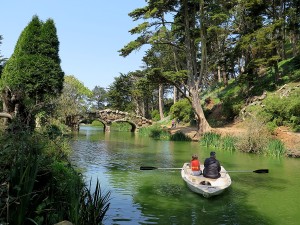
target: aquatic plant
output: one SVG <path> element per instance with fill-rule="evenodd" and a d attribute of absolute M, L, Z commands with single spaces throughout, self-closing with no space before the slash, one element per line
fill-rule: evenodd
<path fill-rule="evenodd" d="M 286 151 L 284 144 L 281 140 L 275 139 L 271 139 L 268 144 L 266 150 L 267 155 L 276 156 L 274 157 L 279 157 L 284 155 Z"/>
<path fill-rule="evenodd" d="M 220 146 L 221 135 L 213 132 L 208 132 L 207 134 L 206 132 L 200 140 L 200 143 L 205 146 L 208 147 L 216 147 Z"/>

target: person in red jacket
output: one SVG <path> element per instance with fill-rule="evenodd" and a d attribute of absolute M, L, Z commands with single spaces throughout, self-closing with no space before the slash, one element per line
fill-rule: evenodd
<path fill-rule="evenodd" d="M 192 159 L 190 163 L 190 167 L 192 171 L 192 175 L 197 176 L 197 175 L 201 175 L 200 162 L 198 159 L 198 156 L 196 155 L 194 155 L 193 154 Z"/>

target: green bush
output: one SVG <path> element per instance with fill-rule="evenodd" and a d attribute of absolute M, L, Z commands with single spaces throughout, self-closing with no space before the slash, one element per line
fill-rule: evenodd
<path fill-rule="evenodd" d="M 151 117 L 153 121 L 159 121 L 160 119 L 160 115 L 158 110 L 153 110 L 151 113 Z"/>
<path fill-rule="evenodd" d="M 67 155 L 67 151 L 70 147 L 65 139 L 60 136 L 54 135 L 58 131 L 57 126 L 49 126 L 50 135 L 46 132 L 39 133 L 20 129 L 14 130 L 14 136 L 8 131 L 0 134 L 0 164 L 1 168 L 0 173 L 0 224 L 14 224 L 18 225 L 25 224 L 39 224 L 54 224 L 65 219 L 81 225 L 86 224 L 96 224 L 88 220 L 82 220 L 84 217 L 82 207 L 88 204 L 89 210 L 93 215 L 97 215 L 95 222 L 102 220 L 107 210 L 108 204 L 108 197 L 105 195 L 99 195 L 99 189 L 93 197 L 93 201 L 88 202 L 87 189 L 82 176 L 71 164 L 68 160 Z M 83 199 L 80 203 L 79 199 Z"/>
<path fill-rule="evenodd" d="M 169 140 L 170 134 L 166 131 L 158 128 L 154 128 L 150 130 L 149 138 L 150 137 L 154 139 L 161 140 Z"/>
<path fill-rule="evenodd" d="M 191 121 L 194 117 L 194 113 L 192 107 L 190 103 L 187 99 L 183 99 L 181 100 L 180 100 L 173 105 L 172 106 L 170 109 L 170 114 L 171 118 L 177 118 L 181 121 L 185 123 L 187 123 Z"/>
<path fill-rule="evenodd" d="M 265 106 L 264 108 L 265 112 L 269 114 L 269 115 L 273 115 L 272 119 L 270 119 L 270 121 L 274 121 L 277 126 L 286 125 L 288 125 L 294 128 L 300 125 L 300 90 L 298 87 L 298 89 L 290 93 L 291 94 L 287 97 L 273 96 L 268 97 L 264 102 Z"/>
<path fill-rule="evenodd" d="M 170 140 L 173 141 L 192 141 L 192 139 L 190 137 L 179 131 L 180 132 L 177 132 L 174 134 L 170 136 Z"/>
<path fill-rule="evenodd" d="M 169 140 L 170 136 L 169 132 L 166 130 L 157 125 L 155 125 L 153 126 L 140 128 L 139 130 L 139 134 L 143 136 L 151 137 L 151 138 L 159 140 Z"/>

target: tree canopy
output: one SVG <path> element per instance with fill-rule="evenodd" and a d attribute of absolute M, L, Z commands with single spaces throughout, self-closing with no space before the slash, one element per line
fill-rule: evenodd
<path fill-rule="evenodd" d="M 64 73 L 60 65 L 59 50 L 59 43 L 54 22 L 51 18 L 44 22 L 39 20 L 38 16 L 33 16 L 31 21 L 22 32 L 15 47 L 14 52 L 5 65 L 0 82 L 0 88 L 5 105 L 4 110 L 5 111 L 11 114 L 18 112 L 20 114 L 25 113 L 27 118 L 30 113 L 33 117 L 45 104 L 48 99 L 59 96 L 63 87 Z"/>

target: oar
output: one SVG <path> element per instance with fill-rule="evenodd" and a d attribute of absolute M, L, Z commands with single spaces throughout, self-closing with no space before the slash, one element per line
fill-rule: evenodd
<path fill-rule="evenodd" d="M 183 168 L 161 168 L 149 166 L 142 166 L 141 165 L 140 170 L 157 170 L 155 169 L 162 170 L 179 170 Z"/>
<path fill-rule="evenodd" d="M 249 171 L 225 171 L 228 172 L 247 172 L 262 173 L 269 173 L 269 169 L 257 169 L 259 170 Z"/>
<path fill-rule="evenodd" d="M 155 169 L 162 170 L 179 170 L 183 168 L 161 168 L 149 166 L 142 166 L 141 165 L 140 170 L 157 170 Z M 262 173 L 269 173 L 269 170 L 267 169 L 257 169 L 259 170 L 249 171 L 225 171 L 228 172 L 247 172 Z"/>

